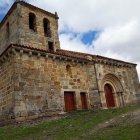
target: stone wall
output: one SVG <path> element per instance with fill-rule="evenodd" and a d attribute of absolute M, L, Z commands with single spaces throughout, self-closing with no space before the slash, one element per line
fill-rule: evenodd
<path fill-rule="evenodd" d="M 140 102 L 140 83 L 138 86 L 138 92 L 136 96 L 137 98 L 137 102 Z"/>
<path fill-rule="evenodd" d="M 138 85 L 139 83 L 137 74 L 136 67 L 135 65 L 130 65 L 130 67 L 110 65 L 106 64 L 102 64 L 98 63 L 99 64 L 96 64 L 97 77 L 99 86 L 99 89 L 102 93 L 103 89 L 101 89 L 102 79 L 103 79 L 105 75 L 110 74 L 112 74 L 118 78 L 121 83 L 121 84 L 123 88 L 123 92 L 124 100 L 125 104 L 132 103 L 134 101 L 136 101 L 136 95 L 138 92 Z"/>
<path fill-rule="evenodd" d="M 61 47 L 60 46 L 58 34 L 58 19 L 57 15 L 49 13 L 44 11 L 42 12 L 36 8 L 34 8 L 34 7 L 24 3 L 25 2 L 18 2 L 14 4 L 14 5 L 7 15 L 4 19 L 5 20 L 1 23 L 0 30 L 0 55 L 11 43 L 15 44 L 26 45 L 28 46 L 46 50 L 48 50 L 48 41 L 53 42 L 54 47 L 54 51 L 55 50 Z M 43 20 L 45 18 L 46 18 L 50 21 L 50 25 L 52 36 L 53 37 L 45 37 L 44 33 Z M 34 13 L 36 16 L 36 31 L 29 29 L 29 13 Z M 9 23 L 9 36 L 7 33 L 7 23 Z"/>
<path fill-rule="evenodd" d="M 72 58 L 67 60 L 67 57 L 54 57 L 54 54 L 48 55 L 39 55 L 36 53 L 30 51 L 32 50 L 18 51 L 13 49 L 13 53 L 8 57 L 4 60 L 5 57 L 1 57 L 0 74 L 0 109 L 0 113 L 1 118 L 16 118 L 17 121 L 36 118 L 42 116 L 50 115 L 50 112 L 56 113 L 61 111 L 65 111 L 64 92 L 67 91 L 71 91 L 75 93 L 76 107 L 77 111 L 82 109 L 80 93 L 85 92 L 87 96 L 88 108 L 90 109 L 101 106 L 102 101 L 101 86 L 103 77 L 110 73 L 118 78 L 123 88 L 123 96 L 125 104 L 134 102 L 132 101 L 136 99 L 136 93 L 139 87 L 135 87 L 138 85 L 138 79 L 135 66 L 133 65 L 130 67 L 123 67 L 104 64 L 98 63 L 95 64 L 91 61 L 85 62 L 79 61 Z"/>
<path fill-rule="evenodd" d="M 13 111 L 14 109 L 14 60 L 11 58 L 7 59 L 4 61 L 6 62 L 0 63 L 0 121 L 3 120 L 7 120 L 9 117 L 9 119 L 14 117 Z"/>
<path fill-rule="evenodd" d="M 12 43 L 18 43 L 18 29 L 17 25 L 18 21 L 18 9 L 15 9 L 15 10 L 11 12 L 9 16 L 4 19 L 6 19 L 2 24 L 0 27 L 0 55 L 6 48 L 7 47 Z M 9 23 L 9 34 L 8 36 L 7 29 L 7 23 Z"/>
<path fill-rule="evenodd" d="M 84 92 L 87 93 L 88 108 L 91 108 L 100 104 L 100 100 L 97 88 L 95 72 L 93 64 L 91 63 L 84 64 L 76 62 L 57 59 L 54 59 L 50 57 L 46 58 L 41 56 L 39 57 L 34 55 L 30 56 L 26 54 L 21 55 L 17 53 L 16 57 L 15 72 L 15 78 L 16 76 L 15 85 L 15 117 L 22 119 L 36 117 L 40 116 L 45 115 L 49 112 L 65 111 L 64 95 L 64 91 L 71 91 L 75 92 L 76 98 L 76 108 L 81 110 L 82 109 L 80 96 L 80 92 Z M 69 70 L 67 70 L 67 66 L 70 66 Z"/>
<path fill-rule="evenodd" d="M 106 102 L 104 97 L 103 80 L 106 75 L 109 74 L 113 75 L 116 79 L 109 79 L 115 84 L 116 80 L 120 82 L 121 91 L 118 90 L 115 94 L 115 98 L 118 98 L 118 95 L 121 94 L 125 104 L 131 103 L 136 100 L 136 97 L 139 97 L 140 88 L 136 69 L 136 65 L 99 56 L 68 52 L 70 53 L 68 55 L 66 50 L 60 55 L 57 50 L 55 53 L 48 53 L 48 41 L 53 42 L 56 50 L 60 48 L 58 33 L 58 17 L 55 15 L 30 5 L 23 2 L 17 2 L 10 12 L 5 18 L 0 27 L 0 54 L 5 50 L 8 45 L 12 43 L 21 45 L 15 45 L 11 46 L 13 51 L 7 53 L 8 49 L 0 58 L 0 120 L 11 118 L 16 118 L 18 121 L 21 120 L 37 118 L 37 117 L 49 115 L 51 113 L 55 112 L 65 111 L 64 92 L 67 91 L 71 91 L 75 93 L 76 110 L 80 110 L 82 109 L 80 92 L 86 93 L 88 107 L 89 109 L 98 107 L 102 104 L 104 108 Z M 50 22 L 52 37 L 44 37 L 43 18 L 47 18 Z M 36 16 L 36 31 L 29 29 L 29 13 L 34 13 Z M 9 21 L 9 38 L 7 35 L 7 31 L 6 26 Z M 119 107 L 122 103 L 121 104 L 117 102 L 116 106 Z M 118 84 L 113 87 L 117 89 Z"/>
<path fill-rule="evenodd" d="M 41 11 L 35 8 L 33 8 L 20 4 L 19 5 L 20 9 L 19 16 L 20 17 L 19 22 L 19 33 L 20 31 L 19 38 L 19 44 L 21 44 L 25 45 L 30 46 L 41 49 L 48 50 L 48 41 L 50 41 L 54 43 L 55 50 L 56 49 L 60 48 L 58 33 L 58 20 L 56 16 L 55 18 L 55 15 L 48 14 L 44 12 L 39 12 Z M 47 18 L 50 22 L 51 33 L 52 37 L 45 37 L 44 33 L 43 20 L 45 18 Z M 36 31 L 29 29 L 29 13 L 34 13 L 36 17 Z"/>

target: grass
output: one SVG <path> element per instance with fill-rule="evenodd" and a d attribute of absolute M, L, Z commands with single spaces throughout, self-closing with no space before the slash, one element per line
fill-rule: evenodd
<path fill-rule="evenodd" d="M 98 124 L 103 122 L 114 117 L 127 112 L 132 111 L 139 108 L 139 106 L 137 105 L 132 105 L 134 106 L 129 106 L 122 108 L 117 109 L 101 110 L 95 112 L 93 111 L 79 111 L 72 113 L 68 114 L 66 118 L 59 119 L 57 120 L 47 121 L 38 125 L 32 126 L 27 126 L 23 125 L 19 126 L 9 126 L 1 127 L 0 130 L 0 140 L 24 140 L 22 139 L 31 140 L 48 140 L 46 139 L 53 140 L 79 140 L 84 139 L 91 140 L 89 139 L 98 140 L 131 140 L 135 139 L 135 136 L 138 137 L 138 132 L 140 132 L 140 128 L 139 126 L 127 127 L 119 127 L 107 128 L 99 133 L 96 134 L 96 136 L 88 133 L 90 131 Z M 132 139 L 130 138 L 133 137 Z"/>
<path fill-rule="evenodd" d="M 91 140 L 140 140 L 140 125 L 135 125 L 133 126 L 118 127 L 108 128 L 108 127 L 104 129 L 104 130 L 99 133 L 97 133 L 93 135 L 92 135 L 88 137 L 93 139 Z"/>

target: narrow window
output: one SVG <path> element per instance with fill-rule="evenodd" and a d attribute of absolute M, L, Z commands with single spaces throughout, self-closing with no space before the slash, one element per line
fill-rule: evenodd
<path fill-rule="evenodd" d="M 51 37 L 50 23 L 48 19 L 44 18 L 43 21 L 44 31 L 44 35 L 47 37 Z"/>
<path fill-rule="evenodd" d="M 6 25 L 6 30 L 7 38 L 9 38 L 10 34 L 9 23 L 9 21 Z"/>
<path fill-rule="evenodd" d="M 29 28 L 32 30 L 36 31 L 36 17 L 33 13 L 29 13 Z"/>
<path fill-rule="evenodd" d="M 53 42 L 48 42 L 48 50 L 50 51 L 54 51 L 54 49 Z"/>
<path fill-rule="evenodd" d="M 71 67 L 70 65 L 66 65 L 66 70 L 68 75 L 71 75 L 72 74 Z"/>

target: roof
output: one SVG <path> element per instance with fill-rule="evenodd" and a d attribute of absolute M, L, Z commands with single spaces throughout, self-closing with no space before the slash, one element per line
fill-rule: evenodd
<path fill-rule="evenodd" d="M 44 13 L 53 17 L 57 19 L 59 18 L 56 12 L 55 14 L 54 14 L 50 12 L 44 10 L 38 7 L 32 5 L 26 2 L 22 1 L 15 1 L 7 13 L 3 19 L 0 23 L 0 29 L 3 24 L 4 24 L 6 20 L 13 11 L 17 8 L 17 4 L 20 4 L 26 7 L 29 7 L 31 9 L 38 10 Z"/>
<path fill-rule="evenodd" d="M 76 56 L 78 58 L 88 59 L 89 60 L 91 56 L 93 58 L 91 59 L 96 61 L 97 59 L 100 60 L 104 60 L 102 59 L 107 60 L 108 60 L 116 62 L 125 63 L 133 65 L 137 65 L 136 64 L 124 61 L 111 58 L 99 55 L 94 55 L 86 53 L 77 52 L 71 51 L 61 49 L 57 50 L 57 54 L 58 52 L 59 54 L 68 56 L 75 57 Z"/>
<path fill-rule="evenodd" d="M 19 49 L 27 49 L 40 52 L 46 53 L 54 55 L 63 56 L 73 58 L 82 60 L 87 61 L 101 62 L 108 63 L 118 63 L 130 65 L 138 65 L 133 63 L 123 61 L 121 60 L 114 59 L 98 55 L 93 55 L 91 54 L 78 52 L 65 50 L 61 49 L 57 49 L 55 52 L 49 51 L 42 49 L 36 48 L 29 46 L 22 45 L 18 44 L 12 44 L 10 45 L 9 45 L 5 51 L 0 55 L 0 57 L 10 48 L 15 47 Z"/>

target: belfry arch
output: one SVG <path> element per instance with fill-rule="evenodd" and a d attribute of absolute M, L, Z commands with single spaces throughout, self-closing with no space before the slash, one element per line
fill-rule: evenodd
<path fill-rule="evenodd" d="M 120 80 L 119 79 L 116 75 L 112 74 L 106 74 L 101 80 L 99 84 L 100 95 L 101 97 L 101 101 L 103 108 L 117 107 L 124 106 L 123 88 L 123 87 Z"/>

